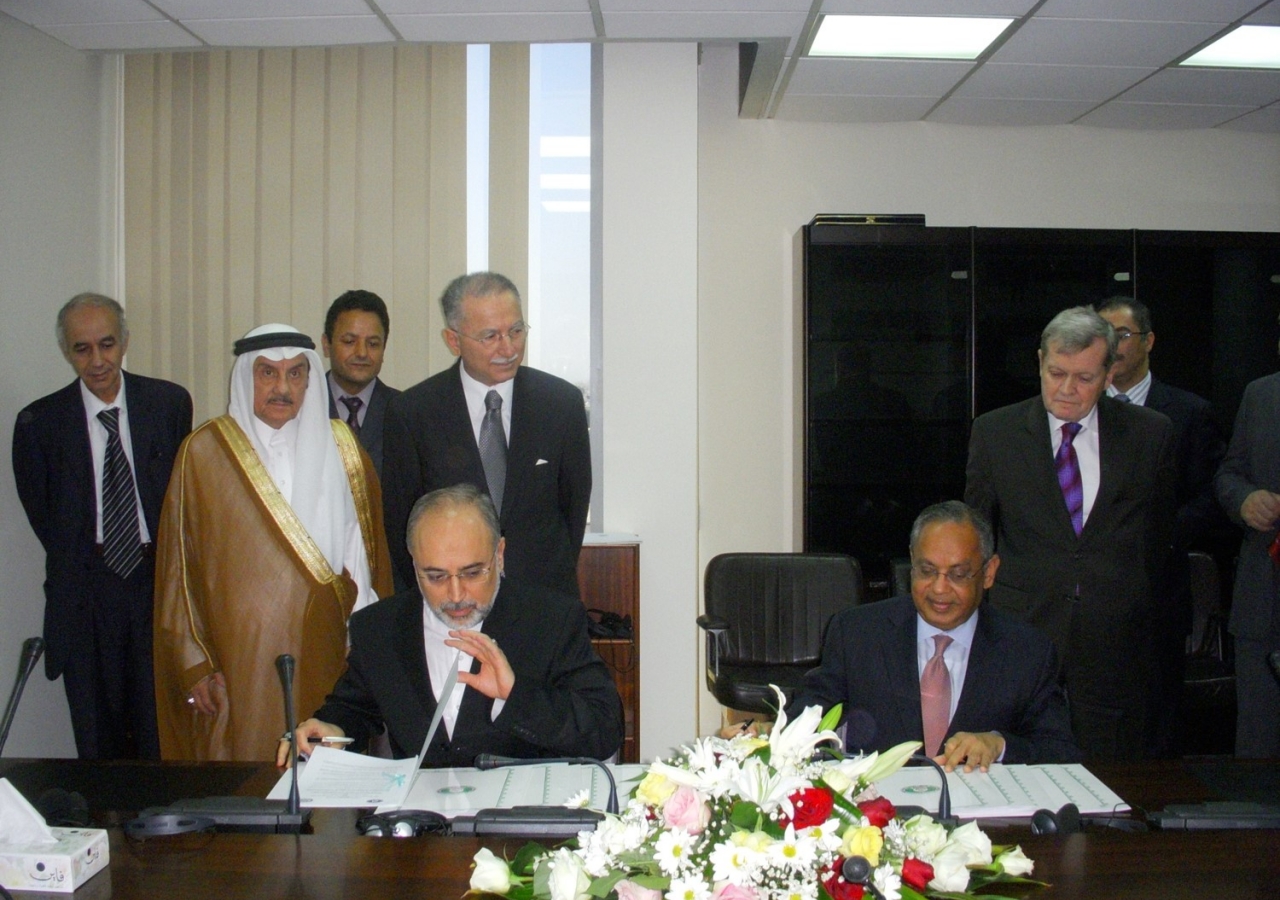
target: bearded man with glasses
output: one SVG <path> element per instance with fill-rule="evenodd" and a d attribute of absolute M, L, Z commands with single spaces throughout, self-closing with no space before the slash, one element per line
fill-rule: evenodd
<path fill-rule="evenodd" d="M 522 365 L 529 329 L 523 317 L 519 291 L 509 279 L 495 272 L 481 272 L 459 277 L 447 287 L 440 300 L 446 326 L 442 338 L 459 363 L 405 391 L 389 403 L 384 431 L 383 496 L 398 590 L 411 586 L 416 578 L 404 540 L 410 504 L 426 492 L 460 483 L 474 484 L 492 498 L 507 545 L 506 563 L 509 573 L 523 583 L 534 583 L 578 597 L 577 563 L 587 520 L 592 474 L 587 419 L 582 391 L 562 378 Z"/>
<path fill-rule="evenodd" d="M 828 626 L 820 666 L 808 673 L 801 689 L 788 705 L 789 715 L 812 705 L 844 704 L 845 743 L 848 750 L 886 750 L 904 741 L 924 740 L 926 752 L 947 768 L 986 769 L 993 763 L 1074 762 L 1082 756 L 1073 739 L 1056 654 L 1050 640 L 1034 628 L 981 603 L 999 568 L 991 527 L 981 514 L 956 500 L 930 506 L 917 517 L 910 535 L 912 570 L 911 595 L 849 608 L 837 614 Z"/>
<path fill-rule="evenodd" d="M 325 737 L 352 737 L 352 750 L 361 751 L 385 726 L 393 757 L 417 756 L 439 704 L 444 703 L 441 723 L 424 758 L 423 767 L 470 766 L 480 752 L 523 758 L 574 756 L 608 758 L 621 746 L 623 731 L 621 704 L 610 673 L 591 646 L 584 607 L 576 599 L 504 577 L 505 544 L 491 499 L 472 485 L 463 484 L 431 492 L 414 505 L 407 524 L 417 586 L 359 611 L 350 619 L 348 665 L 323 706 L 294 733 L 300 749 L 307 752 Z M 457 685 L 446 697 L 444 689 L 452 667 L 457 669 Z M 279 764 L 287 759 L 288 743 L 281 741 Z"/>

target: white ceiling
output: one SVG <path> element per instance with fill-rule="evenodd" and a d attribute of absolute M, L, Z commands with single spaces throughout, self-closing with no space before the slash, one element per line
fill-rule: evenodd
<path fill-rule="evenodd" d="M 1280 72 L 1173 68 L 1175 64 L 1239 23 L 1280 25 L 1280 0 L 0 0 L 0 10 L 79 50 L 108 51 L 438 42 L 679 40 L 718 43 L 758 42 L 743 103 L 743 115 L 830 122 L 928 121 L 973 125 L 1078 124 L 1137 129 L 1227 129 L 1280 133 Z M 976 62 L 850 60 L 800 57 L 822 14 L 890 14 L 1009 15 L 1017 19 L 992 52 Z"/>

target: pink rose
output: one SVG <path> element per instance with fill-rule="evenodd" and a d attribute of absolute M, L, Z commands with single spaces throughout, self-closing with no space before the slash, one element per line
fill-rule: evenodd
<path fill-rule="evenodd" d="M 680 786 L 664 804 L 662 812 L 665 825 L 670 828 L 680 828 L 693 835 L 700 834 L 706 827 L 710 819 L 711 812 L 709 806 L 698 792 L 687 786 Z"/>
<path fill-rule="evenodd" d="M 614 885 L 619 900 L 662 900 L 662 895 L 660 891 L 642 887 L 629 880 L 623 880 Z"/>
<path fill-rule="evenodd" d="M 723 882 L 713 891 L 712 900 L 758 900 L 758 895 L 752 888 L 733 884 L 728 882 Z"/>

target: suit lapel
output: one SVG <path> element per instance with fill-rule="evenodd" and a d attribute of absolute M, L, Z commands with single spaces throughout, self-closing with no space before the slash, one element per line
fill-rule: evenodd
<path fill-rule="evenodd" d="M 1073 543 L 1079 539 L 1075 532 L 1057 476 L 1048 416 L 1040 398 L 1036 397 L 1028 401 L 1028 410 L 1025 425 L 1031 437 L 1031 458 L 1032 476 L 1028 481 L 1028 487 L 1041 495 L 1037 505 L 1053 516 L 1063 537 Z"/>
<path fill-rule="evenodd" d="M 1102 526 L 1094 523 L 1106 521 L 1106 514 L 1096 515 L 1112 505 L 1125 480 L 1126 447 L 1128 442 L 1128 424 L 1119 413 L 1120 402 L 1105 396 L 1099 399 L 1097 418 L 1099 434 L 1100 478 L 1098 491 L 1088 520 L 1085 524 L 1081 537 L 1085 538 Z"/>
<path fill-rule="evenodd" d="M 536 412 L 540 404 L 536 389 L 531 383 L 525 366 L 520 366 L 514 379 L 512 399 L 512 423 L 508 443 L 507 476 L 503 500 L 504 520 L 508 518 L 508 512 L 519 508 L 523 488 L 528 482 L 537 461 L 535 457 L 537 441 L 533 439 L 537 423 Z"/>
<path fill-rule="evenodd" d="M 470 474 L 468 481 L 482 488 L 487 492 L 488 488 L 483 467 L 461 380 L 460 371 L 461 362 L 459 359 L 450 371 L 448 389 L 451 399 L 443 408 L 443 434 L 448 436 L 449 440 L 458 444 L 466 461 L 466 467 Z"/>
<path fill-rule="evenodd" d="M 77 380 L 67 389 L 68 415 L 65 420 L 69 438 L 64 442 L 67 463 L 70 470 L 78 474 L 77 482 L 83 486 L 87 510 L 88 540 L 91 544 L 96 542 L 97 500 L 96 479 L 93 464 L 87 419 L 87 413 Z"/>
<path fill-rule="evenodd" d="M 924 736 L 920 701 L 916 641 L 916 613 L 913 605 L 906 604 L 899 610 L 895 610 L 892 617 L 893 633 L 891 644 L 881 648 L 883 667 L 886 673 L 887 686 L 901 686 L 901 695 L 893 705 L 899 716 L 899 731 L 917 740 Z"/>
<path fill-rule="evenodd" d="M 976 724 L 980 719 L 977 715 L 980 709 L 991 705 L 991 697 L 982 695 L 1002 683 L 1000 661 L 994 652 L 995 642 L 991 629 L 989 617 L 980 612 L 968 658 L 964 684 L 948 733 L 979 730 Z"/>
<path fill-rule="evenodd" d="M 422 599 L 417 597 L 417 602 L 406 602 L 396 614 L 397 623 L 394 644 L 399 663 L 409 682 L 411 689 L 409 698 L 403 698 L 406 702 L 418 704 L 421 714 L 410 719 L 419 723 L 413 730 L 416 746 L 402 749 L 419 753 L 437 705 L 432 688 L 426 662 L 422 617 L 425 613 Z"/>

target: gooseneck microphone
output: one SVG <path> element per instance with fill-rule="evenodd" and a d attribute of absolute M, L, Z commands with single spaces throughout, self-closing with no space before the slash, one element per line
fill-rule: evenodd
<path fill-rule="evenodd" d="M 290 789 L 290 794 L 286 807 L 286 815 L 298 816 L 300 812 L 300 804 L 298 784 L 298 747 L 295 733 L 297 720 L 295 714 L 293 696 L 293 684 L 295 669 L 295 659 L 291 654 L 285 653 L 277 657 L 276 666 L 282 688 L 283 695 L 286 733 L 290 736 L 289 743 L 292 775 Z"/>
<path fill-rule="evenodd" d="M 937 822 L 947 827 L 955 827 L 959 821 L 951 815 L 951 801 L 947 776 L 941 765 L 932 758 L 922 753 L 916 753 L 911 756 L 909 761 L 925 763 L 933 768 L 939 776 L 940 782 L 940 792 L 937 812 L 934 817 Z"/>
<path fill-rule="evenodd" d="M 39 636 L 32 636 L 23 642 L 17 677 L 0 724 L 0 755 L 2 753 L 25 686 L 45 648 L 45 640 Z"/>
<path fill-rule="evenodd" d="M 610 786 L 609 794 L 606 805 L 606 812 L 617 816 L 619 809 L 616 782 L 608 766 L 599 760 L 589 757 L 538 758 L 527 759 L 518 758 L 482 753 L 475 758 L 474 763 L 476 769 L 485 770 L 513 766 L 540 765 L 558 763 L 596 766 L 605 774 Z"/>

